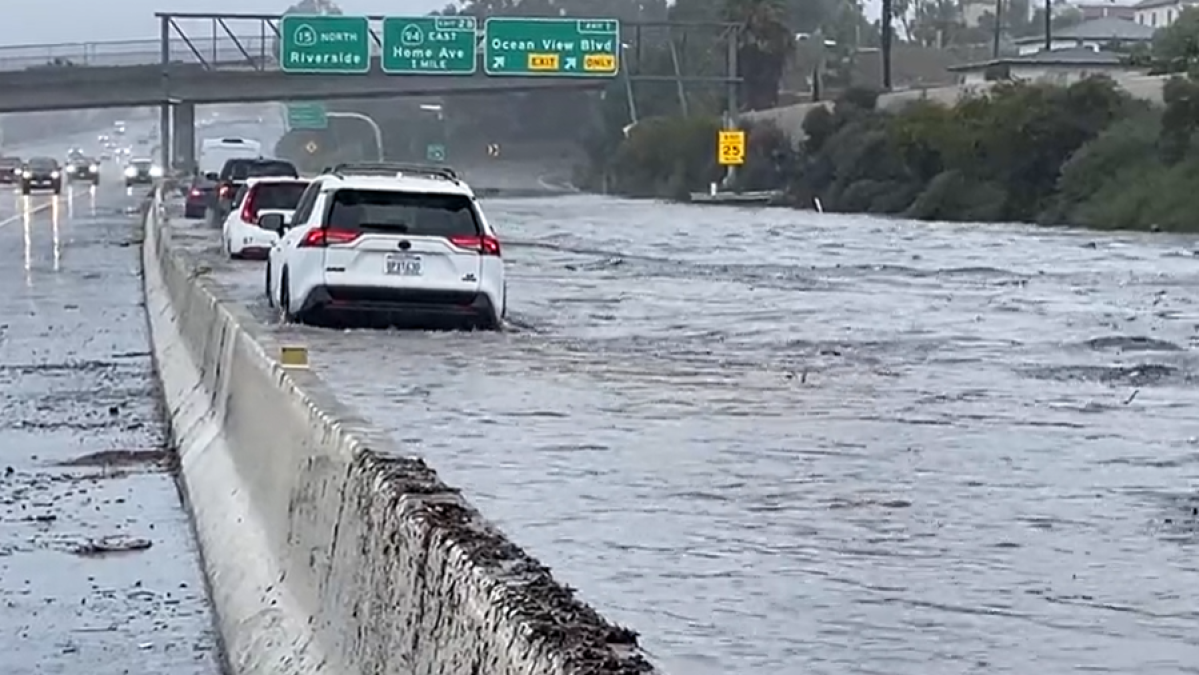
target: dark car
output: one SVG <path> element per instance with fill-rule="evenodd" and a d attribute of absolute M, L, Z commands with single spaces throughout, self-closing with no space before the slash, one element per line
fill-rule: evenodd
<path fill-rule="evenodd" d="M 208 206 L 216 190 L 216 182 L 202 176 L 196 176 L 188 188 L 185 199 L 184 217 L 196 219 L 204 218 Z"/>
<path fill-rule="evenodd" d="M 0 184 L 12 185 L 17 184 L 20 180 L 23 169 L 23 161 L 18 157 L 0 157 Z"/>
<path fill-rule="evenodd" d="M 219 226 L 228 214 L 234 199 L 247 179 L 257 177 L 285 177 L 298 178 L 299 174 L 294 164 L 286 160 L 258 157 L 260 158 L 236 158 L 227 160 L 221 171 L 215 178 L 217 182 L 217 191 L 209 207 L 208 220 L 214 226 Z"/>
<path fill-rule="evenodd" d="M 73 181 L 85 181 L 94 184 L 98 184 L 100 177 L 100 163 L 98 159 L 76 154 L 69 157 L 65 167 L 65 172 L 68 178 Z"/>
<path fill-rule="evenodd" d="M 62 186 L 62 168 L 56 159 L 49 157 L 33 157 L 23 165 L 20 185 L 22 194 L 29 195 L 34 189 L 51 189 L 56 194 L 61 194 Z"/>
<path fill-rule="evenodd" d="M 153 160 L 142 158 L 135 158 L 130 161 L 125 170 L 124 174 L 126 187 L 137 185 L 146 185 L 153 184 L 154 180 L 161 177 L 162 173 L 154 164 Z"/>

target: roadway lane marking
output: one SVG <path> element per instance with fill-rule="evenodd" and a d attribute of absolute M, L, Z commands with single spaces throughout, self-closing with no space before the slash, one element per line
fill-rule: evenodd
<path fill-rule="evenodd" d="M 22 208 L 20 212 L 12 216 L 0 221 L 0 228 L 51 208 L 55 206 L 55 202 L 61 197 L 57 195 L 54 200 L 29 208 Z M 86 192 L 68 192 L 65 201 L 72 201 L 86 194 Z"/>

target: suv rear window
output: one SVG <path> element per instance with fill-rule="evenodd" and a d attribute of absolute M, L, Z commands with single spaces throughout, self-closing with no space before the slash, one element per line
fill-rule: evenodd
<path fill-rule="evenodd" d="M 251 177 L 279 176 L 284 177 L 298 177 L 298 171 L 292 163 L 282 160 L 240 159 L 231 159 L 226 162 L 220 174 L 221 182 L 231 181 L 243 181 Z"/>
<path fill-rule="evenodd" d="M 277 183 L 263 183 L 258 185 L 255 194 L 255 206 L 259 209 L 279 209 L 290 210 L 295 209 L 300 198 L 308 186 L 308 182 L 281 182 Z"/>
<path fill-rule="evenodd" d="M 294 210 L 300 198 L 309 185 L 307 182 L 278 182 L 276 183 L 259 183 L 256 187 L 253 206 L 257 210 Z M 249 190 L 249 186 L 241 186 L 233 202 L 233 208 L 240 208 Z"/>
<path fill-rule="evenodd" d="M 406 234 L 416 236 L 446 237 L 463 235 L 478 236 L 481 230 L 472 199 L 463 195 L 415 193 L 381 190 L 342 189 L 335 192 L 326 217 L 326 225 L 342 229 L 391 234 Z"/>

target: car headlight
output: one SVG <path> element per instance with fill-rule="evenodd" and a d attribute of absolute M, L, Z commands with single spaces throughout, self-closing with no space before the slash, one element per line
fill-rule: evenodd
<path fill-rule="evenodd" d="M 32 173 L 28 171 L 24 171 L 22 174 L 23 178 L 27 179 L 32 177 Z"/>
<path fill-rule="evenodd" d="M 132 167 L 127 167 L 124 172 L 124 175 L 131 178 L 137 176 L 137 170 Z"/>
<path fill-rule="evenodd" d="M 98 166 L 99 165 L 93 164 L 89 166 L 89 171 L 92 172 L 97 172 L 98 170 Z"/>
<path fill-rule="evenodd" d="M 67 167 L 67 173 L 73 173 L 77 170 L 75 166 L 71 166 Z"/>
<path fill-rule="evenodd" d="M 155 166 L 150 169 L 150 175 L 153 177 L 161 177 L 163 174 L 163 168 Z"/>
<path fill-rule="evenodd" d="M 50 175 L 52 179 L 55 179 L 60 177 L 60 175 L 59 171 L 52 171 Z"/>

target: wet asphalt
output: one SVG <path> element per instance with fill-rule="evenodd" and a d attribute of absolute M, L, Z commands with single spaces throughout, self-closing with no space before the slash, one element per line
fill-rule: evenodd
<path fill-rule="evenodd" d="M 555 199 L 489 200 L 484 205 L 501 232 L 510 278 L 513 327 L 503 334 L 340 331 L 276 325 L 282 339 L 310 345 L 314 365 L 346 401 L 389 430 L 401 447 L 422 455 L 487 514 L 608 616 L 642 631 L 643 642 L 669 673 L 781 673 L 1199 673 L 1199 561 L 1199 493 L 1199 394 L 1194 386 L 1199 340 L 1199 260 L 1194 239 L 981 225 L 948 225 L 777 210 L 706 208 L 574 195 Z M 225 263 L 217 253 L 216 234 L 186 221 L 176 231 L 262 320 L 274 322 L 264 300 L 262 263 Z"/>
<path fill-rule="evenodd" d="M 110 167 L 101 188 L 68 187 L 58 199 L 49 193 L 23 197 L 7 186 L 0 186 L 0 353 L 0 405 L 6 413 L 0 424 L 0 672 L 10 675 L 72 673 L 213 675 L 220 672 L 216 639 L 190 526 L 172 476 L 172 462 L 152 364 L 140 280 L 140 227 L 135 212 L 144 194 L 118 187 L 119 168 Z M 61 155 L 68 145 L 40 150 Z"/>

